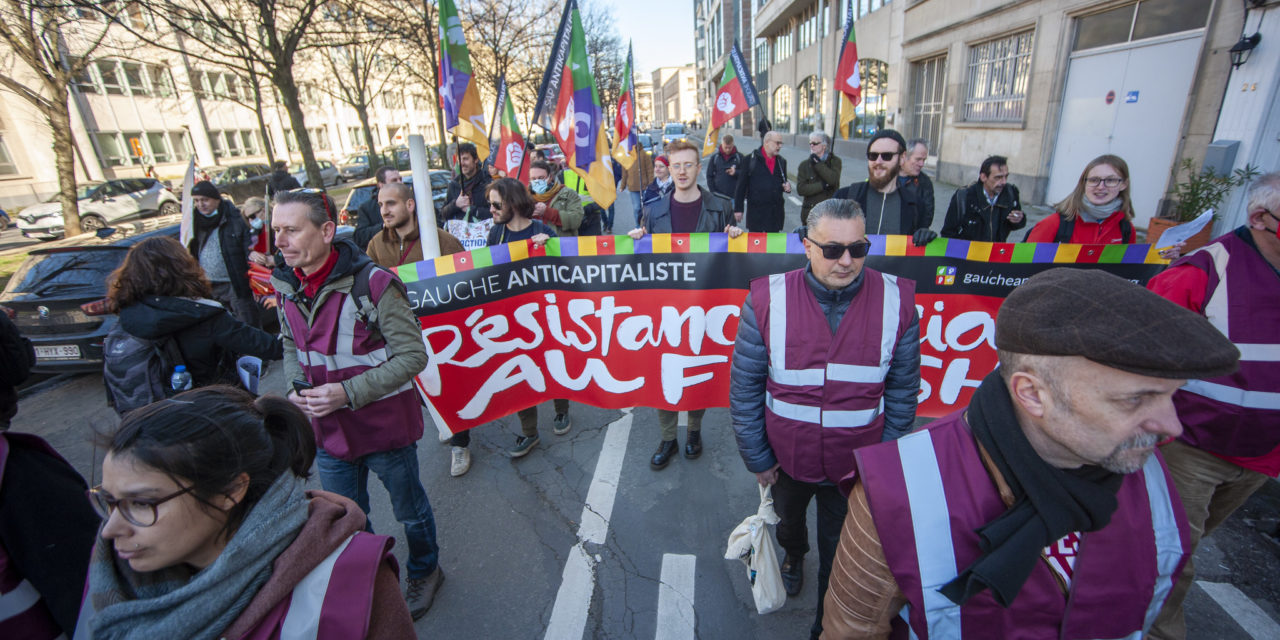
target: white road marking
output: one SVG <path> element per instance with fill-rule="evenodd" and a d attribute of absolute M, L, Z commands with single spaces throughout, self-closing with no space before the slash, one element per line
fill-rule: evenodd
<path fill-rule="evenodd" d="M 793 195 L 787 194 L 786 197 L 787 199 L 797 206 L 801 206 L 803 201 L 798 197 Z"/>
<path fill-rule="evenodd" d="M 1256 640 L 1280 638 L 1280 624 L 1273 620 L 1259 607 L 1238 589 L 1231 584 L 1197 581 L 1196 583 L 1247 633 Z"/>
<path fill-rule="evenodd" d="M 688 411 L 682 411 L 678 413 L 678 418 L 677 422 L 680 427 L 688 427 Z"/>
<path fill-rule="evenodd" d="M 689 640 L 695 637 L 696 620 L 694 608 L 696 556 L 690 555 L 664 554 L 663 559 L 659 587 L 655 640 Z"/>
<path fill-rule="evenodd" d="M 595 584 L 595 567 L 598 561 L 590 556 L 585 547 L 586 543 L 602 544 L 606 538 L 632 422 L 631 409 L 623 409 L 623 416 L 608 426 L 580 520 L 577 543 L 569 553 L 562 575 L 562 580 L 544 637 L 549 640 L 579 639 L 583 637 Z"/>

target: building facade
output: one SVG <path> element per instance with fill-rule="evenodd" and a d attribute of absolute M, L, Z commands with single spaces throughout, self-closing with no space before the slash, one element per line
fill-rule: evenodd
<path fill-rule="evenodd" d="M 252 89 L 246 77 L 195 58 L 139 45 L 124 35 L 111 35 L 73 86 L 69 101 L 75 152 L 75 169 L 78 182 L 142 176 L 148 171 L 161 178 L 181 180 L 191 156 L 203 168 L 242 163 L 266 163 L 268 144 L 277 160 L 302 161 L 289 119 L 274 89 L 264 80 L 260 94 L 266 137 L 260 127 Z M 58 188 L 52 137 L 43 116 L 26 101 L 7 90 L 0 90 L 0 208 L 20 207 L 51 198 Z M 365 151 L 365 139 L 356 110 L 325 92 L 323 65 L 313 62 L 315 73 L 308 75 L 306 64 L 299 64 L 299 95 L 311 143 L 317 158 L 339 163 L 350 154 Z M 408 134 L 423 134 L 429 143 L 439 142 L 429 90 L 390 83 L 376 96 L 369 110 L 370 126 L 378 148 L 407 143 Z M 11 72 L 22 78 L 21 63 Z"/>
<path fill-rule="evenodd" d="M 1185 157 L 1200 165 L 1211 142 L 1229 133 L 1233 140 L 1258 137 L 1244 134 L 1248 125 L 1266 126 L 1274 105 L 1277 48 L 1258 47 L 1253 60 L 1233 71 L 1229 50 L 1240 39 L 1242 26 L 1266 39 L 1277 12 L 1274 1 L 1174 0 L 861 0 L 842 3 L 825 0 L 767 0 L 758 7 L 752 23 L 755 42 L 752 58 L 759 89 L 775 129 L 799 136 L 818 128 L 834 131 L 836 101 L 831 88 L 846 14 L 853 11 L 863 90 L 854 136 L 865 138 L 884 126 L 931 141 L 930 164 L 941 181 L 963 185 L 976 180 L 980 163 L 989 155 L 1007 155 L 1012 179 L 1029 202 L 1052 204 L 1068 196 L 1088 160 L 1107 152 L 1122 156 L 1129 165 L 1138 227 L 1169 205 L 1172 169 Z M 1237 147 L 1257 163 L 1274 156 L 1274 136 Z M 1272 74 L 1258 79 L 1258 90 L 1228 92 L 1228 77 L 1258 73 L 1259 69 Z M 1231 225 L 1234 212 L 1219 223 Z"/>
<path fill-rule="evenodd" d="M 696 73 L 693 63 L 680 67 L 661 67 L 654 70 L 652 74 L 654 121 L 658 123 L 673 122 L 692 122 L 701 120 L 701 112 L 697 99 L 697 88 Z"/>
<path fill-rule="evenodd" d="M 751 56 L 752 26 L 752 13 L 759 0 L 694 0 L 695 48 L 695 64 L 697 83 L 697 101 L 703 114 L 711 114 L 715 95 L 733 44 L 737 41 L 745 56 Z M 737 116 L 729 127 L 754 129 L 756 110 Z M 756 86 L 765 86 L 761 79 L 755 78 Z M 756 72 L 760 71 L 759 67 L 752 65 Z"/>

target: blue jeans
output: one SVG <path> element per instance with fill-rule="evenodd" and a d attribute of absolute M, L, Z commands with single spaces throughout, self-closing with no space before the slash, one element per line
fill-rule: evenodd
<path fill-rule="evenodd" d="M 439 552 L 432 509 L 419 476 L 419 467 L 415 444 L 397 449 L 369 454 L 352 463 L 332 456 L 322 449 L 318 449 L 316 461 L 323 489 L 352 499 L 368 516 L 370 509 L 368 487 L 368 475 L 370 470 L 377 474 L 390 496 L 394 514 L 397 520 L 404 525 L 408 548 L 407 575 L 411 578 L 423 578 L 434 572 L 438 565 Z M 373 532 L 371 520 L 365 525 L 368 531 Z"/>
<path fill-rule="evenodd" d="M 642 209 L 642 192 L 638 191 L 628 191 L 634 214 L 635 222 L 637 228 L 641 227 Z"/>

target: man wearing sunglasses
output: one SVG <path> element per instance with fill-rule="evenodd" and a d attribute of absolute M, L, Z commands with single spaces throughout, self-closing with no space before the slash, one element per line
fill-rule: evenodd
<path fill-rule="evenodd" d="M 868 179 L 837 190 L 833 198 L 855 200 L 865 214 L 867 233 L 874 235 L 911 235 L 917 247 L 925 245 L 938 235 L 929 228 L 933 221 L 931 212 L 921 206 L 919 194 L 912 184 L 900 184 L 898 180 L 902 156 L 906 149 L 905 140 L 896 130 L 882 129 L 872 136 L 868 145 Z"/>
<path fill-rule="evenodd" d="M 801 226 L 806 225 L 809 213 L 816 204 L 832 197 L 839 185 L 842 168 L 842 160 L 832 152 L 830 136 L 820 130 L 809 134 L 808 143 L 811 154 L 807 160 L 799 164 L 797 176 L 797 193 L 804 198 L 800 214 Z"/>
<path fill-rule="evenodd" d="M 755 279 L 742 308 L 732 363 L 730 409 L 740 454 L 761 485 L 770 487 L 778 516 L 777 539 L 786 552 L 782 565 L 783 584 L 789 596 L 799 594 L 803 583 L 803 556 L 809 549 L 806 514 L 810 500 L 817 499 L 818 606 L 810 637 L 818 638 L 822 631 L 822 602 L 848 504 L 836 485 L 854 470 L 854 449 L 898 438 L 910 432 L 915 418 L 920 381 L 919 321 L 915 306 L 915 282 L 864 267 L 870 246 L 864 217 L 857 202 L 832 198 L 813 207 L 803 239 L 809 267 Z"/>

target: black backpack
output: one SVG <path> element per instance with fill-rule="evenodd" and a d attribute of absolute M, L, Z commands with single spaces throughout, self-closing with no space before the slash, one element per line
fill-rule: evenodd
<path fill-rule="evenodd" d="M 108 333 L 104 342 L 104 362 L 103 375 L 110 403 L 120 415 L 173 395 L 170 378 L 175 367 L 184 363 L 176 342 L 170 335 L 154 341 L 130 335 L 118 325 Z"/>

